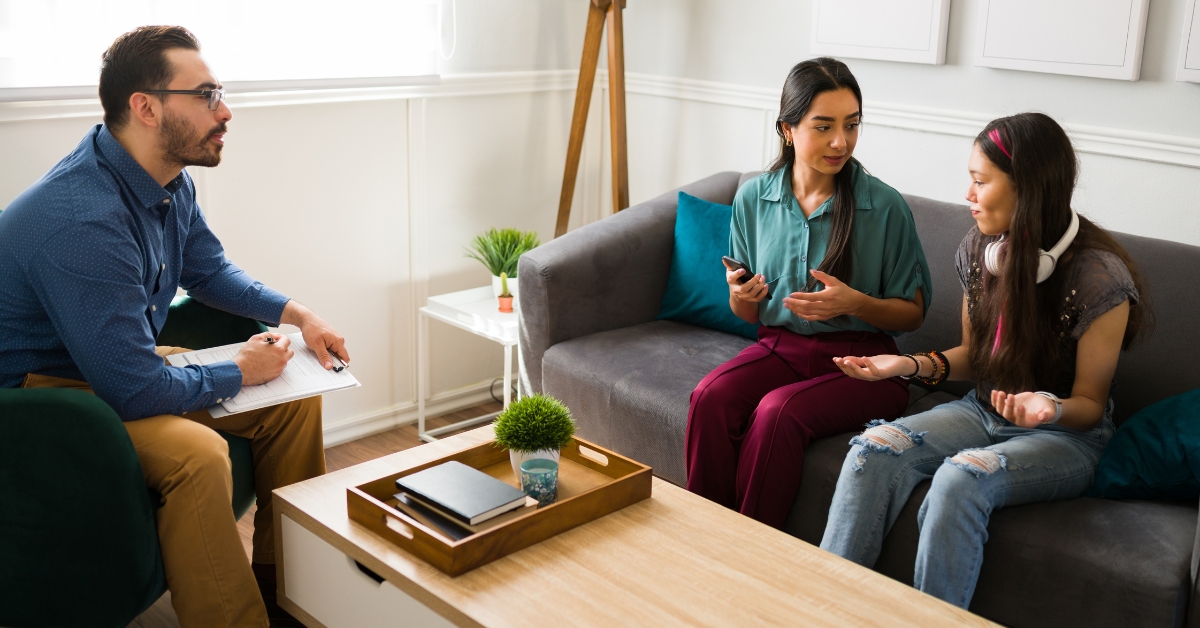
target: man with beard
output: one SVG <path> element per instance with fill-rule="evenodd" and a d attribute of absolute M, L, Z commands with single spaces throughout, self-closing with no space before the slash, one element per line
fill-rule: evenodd
<path fill-rule="evenodd" d="M 275 567 L 271 490 L 325 473 L 319 397 L 215 419 L 204 408 L 237 395 L 242 386 L 265 383 L 279 375 L 292 355 L 287 336 L 269 333 L 253 336 L 232 360 L 204 366 L 171 367 L 163 357 L 180 349 L 154 346 L 178 286 L 211 307 L 276 325 L 295 324 L 328 369 L 331 352 L 349 361 L 343 338 L 311 310 L 256 281 L 228 260 L 195 200 L 195 188 L 185 166 L 218 166 L 230 112 L 220 85 L 199 54 L 199 43 L 183 27 L 141 27 L 118 38 L 103 55 L 99 87 L 105 122 L 91 129 L 77 148 L 0 213 L 0 387 L 72 387 L 93 391 L 120 415 L 137 452 L 148 485 L 163 496 L 156 518 L 166 578 L 181 626 L 298 625 L 274 604 Z M 232 487 L 227 445 L 216 429 L 251 439 L 257 495 L 252 565 L 247 562 L 230 506 Z"/>

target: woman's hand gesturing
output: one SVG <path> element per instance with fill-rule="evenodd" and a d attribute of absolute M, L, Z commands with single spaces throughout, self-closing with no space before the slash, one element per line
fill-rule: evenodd
<path fill-rule="evenodd" d="M 847 314 L 854 315 L 865 295 L 826 273 L 812 269 L 811 275 L 825 286 L 823 290 L 816 292 L 796 292 L 783 299 L 783 305 L 803 320 L 812 321 L 829 320 L 838 316 Z"/>
<path fill-rule="evenodd" d="M 739 278 L 743 276 L 747 271 L 743 269 L 731 270 L 727 269 L 726 278 L 732 298 L 751 303 L 757 303 L 763 300 L 768 294 L 768 287 L 764 277 L 760 274 L 752 276 L 746 283 L 738 283 Z"/>
<path fill-rule="evenodd" d="M 994 389 L 991 393 L 991 402 L 997 413 L 1010 422 L 1020 427 L 1029 428 L 1034 428 L 1053 420 L 1057 412 L 1057 406 L 1053 400 L 1033 392 L 1027 392 L 1012 394 Z"/>
<path fill-rule="evenodd" d="M 869 381 L 875 381 L 898 376 L 912 376 L 914 369 L 913 360 L 906 356 L 894 355 L 879 355 L 871 357 L 837 357 L 832 360 L 846 374 L 854 378 Z"/>

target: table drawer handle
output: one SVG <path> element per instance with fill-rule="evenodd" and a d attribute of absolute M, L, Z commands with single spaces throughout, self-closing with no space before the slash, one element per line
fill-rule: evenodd
<path fill-rule="evenodd" d="M 356 560 L 355 559 L 354 563 L 358 570 L 373 580 L 378 584 L 382 584 L 384 582 L 384 578 L 375 572 Z"/>
<path fill-rule="evenodd" d="M 609 460 L 607 456 L 599 452 L 585 446 L 579 445 L 578 450 L 581 456 L 597 463 L 603 466 L 607 466 L 609 464 Z"/>

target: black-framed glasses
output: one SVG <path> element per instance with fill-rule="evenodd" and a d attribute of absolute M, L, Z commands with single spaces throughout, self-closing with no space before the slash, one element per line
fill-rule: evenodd
<path fill-rule="evenodd" d="M 208 108 L 213 111 L 218 110 L 220 103 L 225 99 L 225 90 L 221 89 L 210 89 L 206 90 L 144 90 L 143 93 L 152 94 L 176 94 L 202 96 L 207 98 Z"/>

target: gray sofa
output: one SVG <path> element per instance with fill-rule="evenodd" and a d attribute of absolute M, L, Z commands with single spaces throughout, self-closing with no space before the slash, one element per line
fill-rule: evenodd
<path fill-rule="evenodd" d="M 670 268 L 677 194 L 675 190 L 550 242 L 523 256 L 520 266 L 520 335 L 524 389 L 550 394 L 565 402 L 577 418 L 579 435 L 652 466 L 659 477 L 682 486 L 686 482 L 683 453 L 689 394 L 703 376 L 751 343 L 745 338 L 672 321 L 655 321 Z M 1197 560 L 1200 556 L 1196 503 L 1080 499 L 999 509 L 991 520 L 983 567 L 971 611 L 1011 626 L 1200 626 L 1200 597 L 1197 593 Z M 1142 406 L 1200 385 L 1200 368 L 1191 356 L 1200 348 L 1200 331 L 1193 321 L 1200 304 L 1196 282 L 1200 248 L 1118 233 L 1119 239 L 1142 264 L 1151 285 L 1158 325 L 1152 337 L 1121 357 L 1114 395 L 1117 425 Z M 934 279 L 934 302 L 922 328 L 899 339 L 902 351 L 950 348 L 959 343 L 961 292 L 952 260 L 956 247 L 973 222 L 965 207 L 908 196 Z M 820 543 L 836 481 L 852 433 L 815 441 L 806 455 L 802 485 L 785 530 L 807 542 Z M 875 570 L 911 585 L 917 538 L 916 513 L 929 487 L 919 486 L 887 538 Z M 730 203 L 739 184 L 758 173 L 722 172 L 680 189 L 713 202 Z M 921 412 L 965 392 L 970 386 L 951 382 L 934 391 L 912 386 L 909 413 Z"/>

